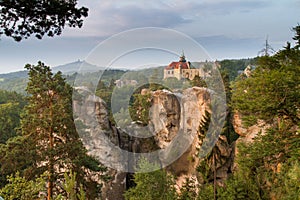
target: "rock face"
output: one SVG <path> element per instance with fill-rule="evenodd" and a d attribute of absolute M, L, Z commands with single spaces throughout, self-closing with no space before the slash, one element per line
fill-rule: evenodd
<path fill-rule="evenodd" d="M 209 90 L 205 88 L 193 87 L 185 90 L 180 94 L 174 94 L 167 91 L 155 91 L 152 95 L 152 106 L 150 110 L 150 125 L 153 125 L 155 134 L 155 139 L 159 147 L 162 149 L 166 148 L 171 145 L 178 135 L 181 134 L 185 136 L 181 138 L 181 142 L 177 144 L 183 147 L 184 143 L 188 144 L 186 149 L 179 149 L 184 150 L 180 156 L 165 169 L 177 177 L 177 183 L 176 183 L 178 190 L 187 178 L 192 179 L 197 184 L 203 182 L 203 178 L 196 169 L 204 159 L 200 159 L 198 155 L 199 150 L 203 142 L 204 134 L 201 130 L 204 123 L 207 119 L 207 114 L 211 112 L 210 107 L 211 99 Z M 215 154 L 216 172 L 216 176 L 220 183 L 227 178 L 229 172 L 230 174 L 233 161 L 233 148 L 228 143 L 226 137 L 221 135 L 217 141 L 214 148 Z M 207 163 L 210 169 L 209 175 L 208 179 L 213 180 L 213 160 L 209 159 Z M 160 156 L 161 164 L 164 164 L 164 156 Z"/>
<path fill-rule="evenodd" d="M 107 166 L 111 165 L 118 166 L 119 162 L 116 162 L 116 160 L 124 159 L 124 155 L 119 152 L 120 151 L 115 151 L 115 147 L 117 146 L 123 149 L 128 149 L 128 138 L 123 132 L 112 126 L 109 120 L 106 104 L 103 100 L 96 96 L 92 95 L 87 95 L 83 102 L 76 104 L 76 101 L 74 104 L 74 110 L 78 117 L 75 120 L 76 127 L 83 142 L 85 146 L 90 154 L 96 156 L 103 164 Z M 114 159 L 117 157 L 119 159 Z"/>
<path fill-rule="evenodd" d="M 254 137 L 256 137 L 260 131 L 263 135 L 264 134 L 266 130 L 271 126 L 267 124 L 262 120 L 258 120 L 258 123 L 247 128 L 243 125 L 241 113 L 235 112 L 233 118 L 233 125 L 236 133 L 241 136 L 239 139 L 239 141 L 248 142 L 252 142 Z"/>
<path fill-rule="evenodd" d="M 236 112 L 235 112 L 233 118 L 233 126 L 234 128 L 236 133 L 240 136 L 234 143 L 234 157 L 236 157 L 239 151 L 238 148 L 238 144 L 241 143 L 249 143 L 253 142 L 253 140 L 259 133 L 264 134 L 265 134 L 266 130 L 272 126 L 270 124 L 266 124 L 263 120 L 257 120 L 259 121 L 255 124 L 249 127 L 245 127 L 243 124 L 242 116 L 240 113 Z M 234 162 L 232 168 L 234 169 L 232 170 L 237 170 L 238 166 L 237 163 Z"/>
<path fill-rule="evenodd" d="M 210 113 L 210 92 L 207 88 L 193 87 L 185 90 L 180 93 L 174 93 L 164 90 L 159 90 L 152 93 L 151 98 L 152 105 L 149 111 L 149 122 L 148 127 L 153 136 L 149 138 L 136 138 L 131 136 L 126 133 L 133 128 L 135 124 L 130 125 L 127 130 L 121 130 L 111 125 L 109 121 L 107 108 L 105 102 L 98 97 L 86 94 L 84 100 L 73 104 L 76 115 L 77 127 L 81 128 L 80 133 L 84 144 L 87 148 L 90 154 L 95 155 L 106 166 L 114 165 L 119 169 L 124 169 L 124 163 L 137 162 L 137 160 L 129 160 L 128 156 L 120 151 L 116 151 L 116 147 L 129 152 L 150 152 L 156 150 L 163 150 L 158 155 L 159 163 L 177 178 L 177 189 L 179 189 L 187 178 L 194 180 L 195 184 L 201 183 L 203 178 L 196 169 L 203 160 L 199 158 L 198 153 L 205 136 L 201 128 L 207 118 L 207 113 Z M 231 170 L 233 152 L 231 147 L 228 143 L 226 137 L 220 136 L 215 145 L 215 154 L 216 175 L 218 180 L 222 180 L 226 179 Z M 104 183 L 103 191 L 103 199 L 123 199 L 122 195 L 128 186 L 127 174 L 110 168 L 109 173 L 112 177 L 111 181 Z M 207 161 L 210 168 L 213 169 L 211 158 Z M 208 179 L 212 179 L 212 169 Z M 122 161 L 120 167 L 116 161 Z M 150 92 L 143 91 L 144 95 Z"/>
<path fill-rule="evenodd" d="M 197 174 L 196 168 L 200 161 L 197 155 L 199 145 L 201 145 L 198 135 L 200 134 L 199 130 L 200 124 L 204 119 L 206 112 L 210 112 L 210 95 L 208 90 L 204 88 L 195 87 L 184 90 L 182 94 L 174 94 L 167 91 L 155 91 L 152 96 L 153 100 L 152 99 L 153 104 L 150 110 L 150 124 L 153 125 L 155 134 L 155 139 L 159 147 L 163 149 L 174 143 L 174 140 L 179 134 L 183 136 L 177 145 L 183 148 L 179 148 L 182 154 L 170 165 L 166 169 L 177 177 L 177 185 L 181 188 L 182 181 L 187 177 L 196 177 L 198 173 Z M 165 160 L 166 155 L 161 155 L 160 159 L 163 165 L 167 164 L 168 159 Z"/>
<path fill-rule="evenodd" d="M 130 147 L 129 137 L 120 130 L 110 124 L 109 116 L 106 104 L 101 98 L 93 95 L 86 91 L 79 90 L 78 91 L 82 98 L 77 101 L 73 101 L 73 108 L 76 127 L 85 147 L 87 148 L 89 154 L 95 156 L 103 165 L 108 166 L 112 165 L 120 168 L 124 167 L 122 163 L 117 160 L 122 160 L 126 163 L 126 156 L 119 151 L 114 150 L 117 146 L 123 149 L 129 149 Z M 111 177 L 111 181 L 103 182 L 102 193 L 102 199 L 123 199 L 123 195 L 122 195 L 126 188 L 126 173 L 120 172 L 116 170 L 108 168 L 107 175 Z"/>
<path fill-rule="evenodd" d="M 180 103 L 181 99 L 172 93 L 167 91 L 163 91 L 159 90 L 152 93 L 152 106 L 150 109 L 150 126 L 153 127 L 153 131 L 155 134 L 155 139 L 159 147 L 162 149 L 166 148 L 177 134 L 180 128 L 180 121 L 181 107 Z"/>

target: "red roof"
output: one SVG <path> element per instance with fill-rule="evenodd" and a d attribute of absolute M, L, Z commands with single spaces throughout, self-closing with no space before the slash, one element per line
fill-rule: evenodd
<path fill-rule="evenodd" d="M 171 63 L 164 69 L 168 70 L 175 69 L 179 69 L 179 67 L 182 69 L 189 69 L 188 63 L 186 62 L 173 62 Z"/>

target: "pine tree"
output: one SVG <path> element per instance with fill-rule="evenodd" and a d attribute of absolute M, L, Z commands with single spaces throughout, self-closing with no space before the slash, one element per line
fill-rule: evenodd
<path fill-rule="evenodd" d="M 65 81 L 60 72 L 53 75 L 49 67 L 40 62 L 37 66 L 31 65 L 26 65 L 25 69 L 29 70 L 29 82 L 27 88 L 28 98 L 28 102 L 21 120 L 22 136 L 26 138 L 34 145 L 35 158 L 34 162 L 35 168 L 32 168 L 33 174 L 38 174 L 46 171 L 48 175 L 47 184 L 47 200 L 53 199 L 54 194 L 58 192 L 60 186 L 57 183 L 64 178 L 63 171 L 67 171 L 71 170 L 77 174 L 77 181 L 86 186 L 88 186 L 84 179 L 86 172 L 83 167 L 89 168 L 96 171 L 102 170 L 97 164 L 96 160 L 86 155 L 86 151 L 83 147 L 75 128 L 72 115 L 72 105 L 71 101 L 72 93 L 72 89 Z"/>
<path fill-rule="evenodd" d="M 299 49 L 300 45 L 300 25 L 298 24 L 297 26 L 293 28 L 294 33 L 295 31 L 295 36 L 293 38 L 296 42 L 296 47 L 295 48 Z"/>

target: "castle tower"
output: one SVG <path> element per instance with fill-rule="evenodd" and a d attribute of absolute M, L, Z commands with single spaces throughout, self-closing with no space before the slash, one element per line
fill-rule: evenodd
<path fill-rule="evenodd" d="M 179 62 L 184 62 L 185 64 L 186 61 L 184 53 L 184 51 L 182 51 L 182 56 L 181 54 Z"/>

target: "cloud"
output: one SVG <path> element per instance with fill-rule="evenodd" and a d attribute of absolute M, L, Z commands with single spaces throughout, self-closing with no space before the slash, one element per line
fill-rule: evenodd
<path fill-rule="evenodd" d="M 254 10 L 270 6 L 270 1 L 260 0 L 243 0 L 245 1 L 237 0 L 209 0 L 197 1 L 193 0 L 183 1 L 175 0 L 177 1 L 171 0 L 164 0 L 165 3 L 177 11 L 182 11 L 184 10 L 186 14 L 192 14 L 196 16 L 220 15 L 226 15 L 237 12 L 250 12 Z"/>
<path fill-rule="evenodd" d="M 185 19 L 181 13 L 175 12 L 169 7 L 161 3 L 148 3 L 145 1 L 134 2 L 134 3 L 127 1 L 120 2 L 112 1 L 92 1 L 82 0 L 80 5 L 86 5 L 89 9 L 89 17 L 85 20 L 83 30 L 77 31 L 76 32 L 81 35 L 86 34 L 94 36 L 106 36 L 126 30 L 133 28 L 144 27 L 163 27 L 172 28 L 182 24 L 191 22 L 191 19 Z M 66 35 L 70 35 L 75 34 L 68 29 Z"/>
<path fill-rule="evenodd" d="M 127 1 L 129 0 L 120 1 L 114 0 L 106 1 L 94 0 L 96 1 L 84 0 L 79 0 L 80 6 L 83 5 L 89 8 L 89 16 L 85 19 L 83 28 L 79 30 L 67 29 L 64 33 L 64 35 L 71 36 L 95 36 L 106 37 L 132 28 L 145 27 L 160 27 L 177 29 L 183 25 L 187 27 L 189 25 L 200 19 L 210 20 L 208 18 L 228 16 L 228 15 L 255 11 L 265 7 L 270 6 L 270 1 L 262 0 L 201 0 L 203 1 L 189 0 L 184 1 L 178 0 L 171 0 L 149 1 L 142 0 L 140 1 Z"/>

